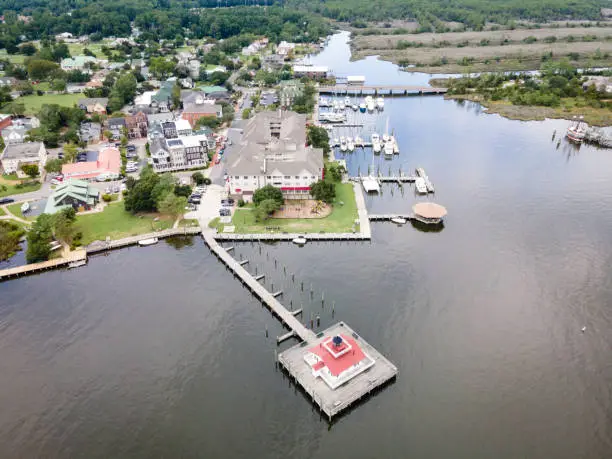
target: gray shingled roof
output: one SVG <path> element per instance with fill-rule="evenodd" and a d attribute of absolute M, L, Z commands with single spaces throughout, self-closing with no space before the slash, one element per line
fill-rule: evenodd
<path fill-rule="evenodd" d="M 17 144 L 13 144 L 7 145 L 2 155 L 2 158 L 10 159 L 29 158 L 38 158 L 38 154 L 42 143 L 40 142 L 27 142 L 29 143 Z"/>

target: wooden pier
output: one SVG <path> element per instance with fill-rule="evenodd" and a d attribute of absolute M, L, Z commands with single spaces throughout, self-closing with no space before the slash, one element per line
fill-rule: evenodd
<path fill-rule="evenodd" d="M 445 94 L 448 90 L 448 88 L 408 85 L 346 85 L 319 86 L 318 91 L 320 94 L 351 95 L 375 95 L 398 96 L 405 96 L 436 95 Z"/>
<path fill-rule="evenodd" d="M 0 281 L 6 280 L 39 272 L 57 268 L 66 267 L 72 263 L 86 261 L 87 259 L 87 252 L 82 249 L 70 252 L 64 257 L 51 259 L 43 262 L 24 265 L 0 270 Z"/>
<path fill-rule="evenodd" d="M 287 327 L 298 337 L 305 342 L 312 342 L 315 338 L 315 333 L 307 328 L 289 311 L 273 296 L 283 292 L 273 294 L 268 291 L 225 250 L 215 239 L 213 233 L 205 229 L 202 233 L 205 242 L 212 252 L 239 278 L 246 287 L 262 301 L 282 322 Z"/>
<path fill-rule="evenodd" d="M 138 244 L 138 241 L 146 239 L 155 238 L 162 239 L 174 236 L 189 235 L 195 235 L 200 234 L 202 230 L 198 225 L 193 227 L 186 227 L 172 228 L 156 232 L 127 237 L 122 239 L 106 241 L 96 241 L 90 244 L 86 248 L 87 254 L 93 254 Z"/>

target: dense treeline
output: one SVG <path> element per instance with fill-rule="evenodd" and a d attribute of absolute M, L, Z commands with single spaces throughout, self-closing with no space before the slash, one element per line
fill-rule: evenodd
<path fill-rule="evenodd" d="M 170 40 L 187 36 L 196 38 L 209 37 L 224 39 L 240 34 L 249 33 L 268 36 L 272 41 L 288 40 L 300 42 L 315 41 L 329 32 L 329 25 L 321 16 L 308 12 L 275 6 L 266 8 L 254 7 L 216 8 L 205 8 L 195 2 L 171 3 L 166 1 L 136 0 L 84 1 L 71 6 L 72 10 L 67 12 L 65 2 L 53 0 L 45 6 L 19 0 L 0 0 L 0 7 L 5 17 L 5 24 L 0 25 L 0 48 L 6 48 L 11 52 L 17 52 L 16 48 L 22 35 L 27 39 L 43 39 L 64 32 L 69 32 L 75 35 L 90 35 L 94 40 L 109 36 L 128 36 L 131 32 L 130 22 L 134 23 L 142 32 L 141 41 L 163 39 Z M 19 19 L 18 14 L 31 15 L 32 20 L 24 21 Z"/>
<path fill-rule="evenodd" d="M 513 19 L 526 19 L 544 22 L 554 20 L 579 19 L 601 19 L 600 9 L 607 4 L 602 0 L 586 0 L 582 2 L 576 2 L 572 0 L 543 0 L 536 2 L 529 0 L 461 0 L 454 2 L 446 0 L 378 0 L 374 2 L 370 0 L 289 0 L 290 5 L 306 9 L 337 20 L 350 22 L 357 21 L 375 21 L 417 19 L 421 27 L 434 26 L 437 20 L 462 22 L 469 27 L 477 29 L 483 26 L 486 21 L 506 24 Z"/>

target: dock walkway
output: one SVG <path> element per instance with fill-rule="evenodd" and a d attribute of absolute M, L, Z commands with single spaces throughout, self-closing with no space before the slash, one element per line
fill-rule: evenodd
<path fill-rule="evenodd" d="M 209 230 L 204 229 L 202 233 L 205 242 L 211 250 L 258 298 L 291 330 L 304 342 L 311 342 L 315 340 L 316 334 L 307 328 L 268 291 L 237 261 L 215 240 L 215 235 Z"/>
<path fill-rule="evenodd" d="M 333 94 L 342 95 L 346 94 L 363 95 L 386 95 L 391 96 L 414 95 L 434 95 L 445 94 L 449 88 L 444 88 L 427 86 L 405 85 L 354 85 L 342 84 L 344 85 L 319 86 L 318 91 L 321 94 Z"/>
<path fill-rule="evenodd" d="M 64 257 L 60 258 L 56 258 L 42 262 L 29 264 L 0 270 L 0 281 L 5 280 L 38 272 L 61 267 L 66 266 L 73 262 L 86 261 L 87 257 L 87 252 L 82 249 L 70 252 Z"/>
<path fill-rule="evenodd" d="M 172 228 L 156 232 L 132 236 L 116 240 L 104 241 L 95 241 L 86 247 L 87 254 L 93 254 L 137 244 L 141 240 L 153 238 L 163 239 L 174 236 L 187 235 L 195 235 L 201 233 L 202 229 L 198 226 L 193 227 L 184 227 Z"/>

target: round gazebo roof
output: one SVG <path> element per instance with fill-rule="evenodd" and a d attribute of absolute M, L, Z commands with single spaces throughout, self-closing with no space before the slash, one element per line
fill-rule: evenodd
<path fill-rule="evenodd" d="M 414 205 L 413 208 L 414 213 L 424 218 L 431 219 L 439 219 L 444 217 L 447 213 L 446 208 L 438 204 L 430 202 L 422 202 Z"/>

